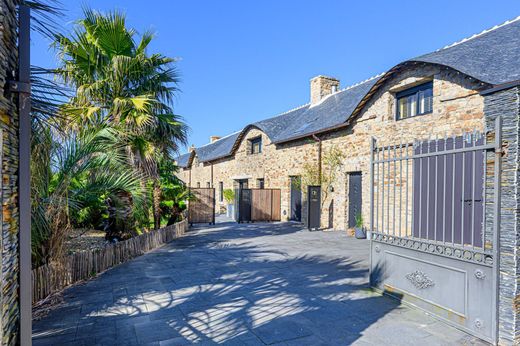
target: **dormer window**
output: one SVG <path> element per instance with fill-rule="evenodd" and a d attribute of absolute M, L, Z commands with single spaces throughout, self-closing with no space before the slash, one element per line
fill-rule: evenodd
<path fill-rule="evenodd" d="M 401 91 L 396 94 L 397 106 L 397 112 L 396 119 L 398 120 L 431 113 L 433 110 L 433 82 L 429 82 Z"/>
<path fill-rule="evenodd" d="M 258 154 L 262 152 L 262 137 L 260 136 L 249 140 L 250 146 L 250 154 Z"/>

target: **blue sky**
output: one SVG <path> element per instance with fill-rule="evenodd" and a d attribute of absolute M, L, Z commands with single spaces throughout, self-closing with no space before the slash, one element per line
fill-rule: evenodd
<path fill-rule="evenodd" d="M 182 115 L 191 128 L 189 143 L 198 146 L 208 143 L 210 135 L 225 135 L 238 130 L 249 123 L 272 116 L 308 102 L 309 96 L 309 79 L 318 74 L 330 75 L 340 79 L 342 88 L 383 72 L 403 60 L 431 51 L 520 15 L 520 0 L 426 1 L 326 1 L 288 0 L 237 1 L 97 0 L 74 1 L 61 0 L 67 16 L 63 19 L 63 30 L 71 30 L 74 20 L 82 16 L 81 4 L 103 11 L 118 9 L 126 12 L 129 25 L 141 32 L 151 29 L 157 33 L 150 50 L 181 59 L 177 65 L 182 77 L 181 90 L 174 105 L 176 113 Z M 32 64 L 49 67 L 56 65 L 55 53 L 49 49 L 49 42 L 35 34 L 32 43 Z"/>

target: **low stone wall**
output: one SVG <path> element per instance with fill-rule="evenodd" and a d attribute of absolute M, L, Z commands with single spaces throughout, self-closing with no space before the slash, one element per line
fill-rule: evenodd
<path fill-rule="evenodd" d="M 173 225 L 162 228 L 156 231 L 152 231 L 124 241 L 108 245 L 104 248 L 90 251 L 84 251 L 68 256 L 60 263 L 52 263 L 41 266 L 32 270 L 32 282 L 33 304 L 45 298 L 54 293 L 62 290 L 66 287 L 83 280 L 89 279 L 106 270 L 130 260 L 171 241 L 185 234 L 189 224 L 184 220 Z"/>

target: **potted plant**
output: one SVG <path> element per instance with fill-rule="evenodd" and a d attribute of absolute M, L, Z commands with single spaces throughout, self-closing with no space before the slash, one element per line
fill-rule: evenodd
<path fill-rule="evenodd" d="M 231 189 L 224 189 L 223 194 L 225 201 L 226 199 L 227 205 L 227 217 L 232 218 L 234 218 L 234 206 L 235 194 L 233 190 Z"/>
<path fill-rule="evenodd" d="M 359 213 L 356 215 L 355 222 L 356 220 L 355 229 L 355 237 L 358 239 L 366 239 L 366 233 L 364 229 L 363 228 L 363 219 L 361 213 Z"/>

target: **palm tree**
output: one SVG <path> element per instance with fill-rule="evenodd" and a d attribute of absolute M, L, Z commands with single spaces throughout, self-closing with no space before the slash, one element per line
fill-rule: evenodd
<path fill-rule="evenodd" d="M 125 16 L 119 12 L 111 12 L 106 15 L 85 8 L 84 13 L 85 19 L 79 20 L 72 36 L 56 35 L 56 46 L 60 54 L 61 66 L 57 71 L 66 84 L 77 90 L 68 104 L 63 107 L 62 112 L 69 118 L 74 120 L 70 125 L 71 130 L 79 131 L 86 125 L 94 126 L 103 125 L 111 126 L 120 132 L 119 141 L 125 147 L 128 164 L 145 176 L 140 185 L 145 188 L 147 179 L 156 179 L 158 157 L 171 155 L 171 150 L 177 150 L 179 144 L 185 144 L 187 128 L 180 118 L 173 113 L 172 102 L 177 88 L 178 76 L 173 64 L 175 60 L 159 54 L 147 55 L 146 50 L 153 37 L 152 33 L 145 33 L 136 41 L 136 31 L 126 27 Z M 146 200 L 140 207 L 146 217 L 148 209 Z"/>
<path fill-rule="evenodd" d="M 33 143 L 33 161 L 31 165 L 33 181 L 32 188 L 33 229 L 32 234 L 33 264 L 39 264 L 58 259 L 63 255 L 63 242 L 68 231 L 71 227 L 71 213 L 80 209 L 84 206 L 83 202 L 93 196 L 105 196 L 109 198 L 123 192 L 140 200 L 139 176 L 124 164 L 125 158 L 118 154 L 117 134 L 109 128 L 100 128 L 87 131 L 57 140 L 50 130 L 38 132 L 39 136 Z M 99 172 L 91 179 L 86 179 L 92 171 Z"/>

